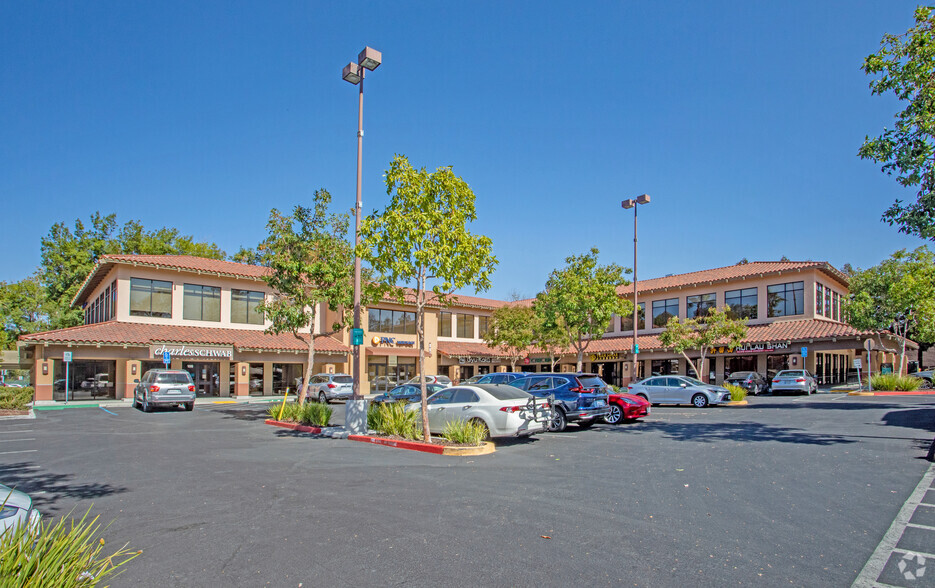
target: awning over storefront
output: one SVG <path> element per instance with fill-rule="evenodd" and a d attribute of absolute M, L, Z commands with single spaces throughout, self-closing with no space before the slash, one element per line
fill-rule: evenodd
<path fill-rule="evenodd" d="M 374 356 L 386 356 L 409 357 L 418 357 L 419 353 L 417 349 L 405 348 L 393 348 L 366 348 L 366 354 Z M 429 357 L 431 356 L 427 351 L 424 356 Z"/>

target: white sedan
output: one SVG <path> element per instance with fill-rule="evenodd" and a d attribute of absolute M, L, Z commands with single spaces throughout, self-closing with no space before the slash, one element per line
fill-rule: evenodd
<path fill-rule="evenodd" d="M 512 437 L 529 435 L 545 431 L 551 419 L 551 408 L 546 399 L 538 398 L 512 386 L 504 384 L 471 384 L 443 389 L 427 399 L 427 409 L 430 433 L 442 433 L 447 423 L 460 419 L 482 423 L 486 427 L 490 437 Z M 406 410 L 421 411 L 421 403 L 417 402 L 407 406 Z"/>
<path fill-rule="evenodd" d="M 27 494 L 0 484 L 0 536 L 6 531 L 20 525 L 27 525 L 36 531 L 41 518 L 39 511 L 34 508 L 32 500 Z"/>

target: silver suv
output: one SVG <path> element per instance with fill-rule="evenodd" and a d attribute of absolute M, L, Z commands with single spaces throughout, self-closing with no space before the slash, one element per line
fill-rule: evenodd
<path fill-rule="evenodd" d="M 133 407 L 142 407 L 143 412 L 151 412 L 153 407 L 172 405 L 183 406 L 188 412 L 193 410 L 196 396 L 195 387 L 191 375 L 185 370 L 153 369 L 147 371 L 143 376 L 134 391 Z"/>
<path fill-rule="evenodd" d="M 347 400 L 351 398 L 353 394 L 353 377 L 347 374 L 319 374 L 311 377 L 306 399 L 316 399 L 321 403 L 326 403 L 335 400 Z"/>

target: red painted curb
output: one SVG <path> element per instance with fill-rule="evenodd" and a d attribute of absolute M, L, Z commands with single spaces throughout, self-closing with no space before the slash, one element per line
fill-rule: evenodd
<path fill-rule="evenodd" d="M 320 434 L 323 430 L 319 427 L 316 427 L 300 425 L 295 423 L 291 423 L 273 420 L 268 418 L 265 422 L 266 424 L 294 430 L 299 432 L 303 432 L 316 434 Z"/>
<path fill-rule="evenodd" d="M 350 435 L 348 439 L 356 441 L 367 442 L 386 446 L 437 454 L 442 454 L 444 450 L 444 446 L 433 445 L 411 441 L 393 440 L 363 435 Z"/>
<path fill-rule="evenodd" d="M 881 396 L 892 395 L 935 395 L 935 390 L 931 391 L 873 391 L 874 396 L 875 395 Z"/>

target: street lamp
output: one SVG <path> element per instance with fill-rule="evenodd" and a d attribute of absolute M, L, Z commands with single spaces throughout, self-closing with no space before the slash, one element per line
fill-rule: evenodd
<path fill-rule="evenodd" d="M 359 102 L 357 144 L 357 173 L 355 219 L 355 249 L 360 243 L 362 164 L 363 116 L 363 89 L 366 70 L 375 70 L 382 61 L 382 53 L 366 46 L 359 54 L 357 63 L 352 62 L 343 68 L 342 77 L 345 81 L 359 86 Z M 346 428 L 354 432 L 360 432 L 366 428 L 366 410 L 360 390 L 361 371 L 360 356 L 360 346 L 362 342 L 360 310 L 361 298 L 361 261 L 355 250 L 354 281 L 354 330 L 352 335 L 353 363 L 353 398 L 347 407 Z M 359 418 L 362 412 L 363 419 Z"/>
<path fill-rule="evenodd" d="M 622 201 L 622 208 L 627 209 L 633 208 L 634 212 L 634 253 L 633 276 L 633 346 L 632 351 L 633 357 L 631 377 L 631 382 L 636 380 L 638 372 L 638 311 L 637 288 L 637 213 L 638 205 L 643 204 L 648 204 L 651 199 L 649 195 L 643 194 L 634 199 L 629 199 Z"/>

